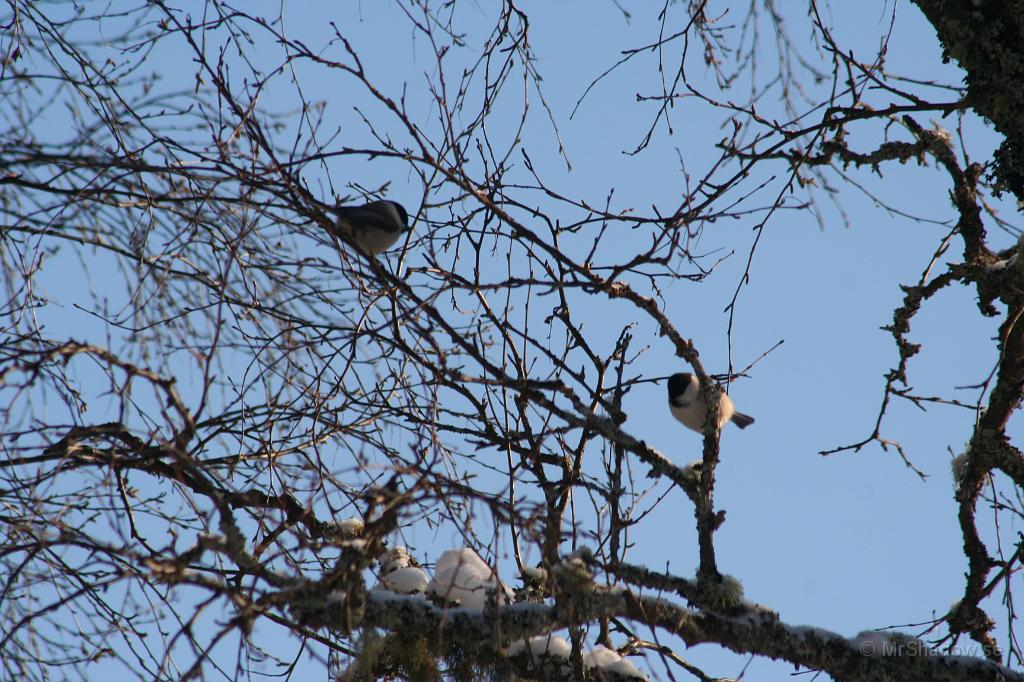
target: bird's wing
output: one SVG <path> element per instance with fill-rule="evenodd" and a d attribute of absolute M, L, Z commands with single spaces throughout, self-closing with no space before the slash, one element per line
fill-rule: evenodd
<path fill-rule="evenodd" d="M 376 210 L 363 207 L 337 207 L 336 210 L 339 216 L 347 220 L 354 225 L 363 225 L 369 228 L 392 232 L 399 232 L 404 229 L 395 210 L 390 207 L 384 210 L 393 215 L 383 214 L 380 209 Z"/>

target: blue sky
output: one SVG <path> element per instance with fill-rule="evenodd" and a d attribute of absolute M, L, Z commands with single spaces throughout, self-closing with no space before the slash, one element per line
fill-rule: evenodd
<path fill-rule="evenodd" d="M 716 537 L 720 569 L 742 581 L 747 598 L 776 610 L 787 623 L 816 625 L 851 636 L 859 631 L 930 620 L 961 596 L 965 568 L 949 464 L 969 437 L 974 415 L 965 409 L 937 406 L 924 412 L 900 400 L 891 405 L 882 436 L 901 442 L 912 462 L 930 477 L 923 483 L 896 454 L 875 444 L 823 458 L 818 452 L 859 441 L 872 432 L 887 372 L 898 356 L 885 326 L 902 297 L 898 284 L 915 284 L 956 215 L 948 198 L 949 178 L 932 166 L 887 164 L 879 174 L 850 168 L 850 175 L 889 206 L 941 224 L 911 220 L 879 206 L 870 197 L 833 176 L 849 224 L 825 201 L 823 228 L 809 210 L 778 211 L 767 223 L 736 308 L 732 341 L 734 365 L 744 367 L 781 340 L 785 342 L 730 389 L 736 405 L 758 419 L 753 428 L 724 432 L 715 500 L 729 517 Z M 669 213 L 678 206 L 685 182 L 679 159 L 696 178 L 719 156 L 714 144 L 726 134 L 722 113 L 690 98 L 671 111 L 671 133 L 660 123 L 650 147 L 635 156 L 623 153 L 637 146 L 650 124 L 655 104 L 636 101 L 635 95 L 658 93 L 656 62 L 643 55 L 594 86 L 572 119 L 570 114 L 589 83 L 617 60 L 621 50 L 646 44 L 656 36 L 657 6 L 640 3 L 628 22 L 612 2 L 524 2 L 543 89 L 572 167 L 557 155 L 558 141 L 534 91 L 521 143 L 545 181 L 567 195 L 600 207 L 613 188 L 615 209 Z M 436 132 L 435 109 L 425 85 L 438 75 L 432 52 L 393 3 L 366 2 L 287 10 L 285 32 L 317 49 L 329 39 L 331 20 L 353 44 L 373 82 L 394 99 L 405 93 L 412 121 Z M 979 318 L 973 291 L 953 286 L 936 296 L 914 321 L 912 339 L 925 343 L 909 374 L 918 393 L 975 401 L 977 392 L 954 389 L 982 382 L 996 362 L 992 337 L 999 321 Z M 707 370 L 727 371 L 727 306 L 741 280 L 759 214 L 707 224 L 693 250 L 722 263 L 700 284 L 681 279 L 664 285 L 665 312 L 698 349 Z M 335 147 L 360 147 L 373 144 L 354 107 L 401 140 L 402 130 L 349 76 L 300 63 L 294 71 L 305 97 L 326 102 L 325 116 L 340 129 Z M 631 561 L 689 576 L 697 566 L 692 504 L 676 490 L 636 530 Z M 899 2 L 885 65 L 894 73 L 958 85 L 961 77 L 953 65 L 943 65 L 934 32 L 912 4 Z M 627 399 L 625 429 L 682 464 L 700 457 L 701 439 L 670 418 L 662 384 L 642 384 Z M 403 160 L 332 157 L 323 175 L 308 178 L 345 195 L 347 182 L 373 188 L 390 181 L 389 196 L 416 210 L 423 192 Z M 868 61 L 889 29 L 892 3 L 835 3 L 830 9 L 838 43 Z M 636 311 L 625 304 L 591 296 L 580 303 L 586 337 L 599 349 L 609 351 L 620 329 Z M 457 9 L 469 46 L 446 57 L 446 74 L 454 84 L 463 66 L 475 60 L 494 14 L 490 5 L 473 3 Z M 649 320 L 637 319 L 635 348 L 646 347 L 634 369 L 646 377 L 687 370 Z M 738 676 L 747 660 L 705 646 L 681 653 L 713 675 Z M 512 86 L 496 103 L 494 136 L 506 146 L 516 145 L 510 122 L 517 120 L 521 92 Z M 167 46 L 152 56 L 169 84 L 191 87 L 192 66 Z M 455 533 L 417 528 L 408 533 L 421 560 L 458 543 Z M 283 74 L 268 87 L 259 104 L 271 111 L 289 111 L 297 105 L 295 84 Z M 52 333 L 85 334 L 91 318 L 67 306 L 44 314 Z M 997 138 L 974 117 L 963 120 L 972 160 L 987 160 Z M 817 60 L 804 7 L 786 3 L 788 27 L 806 57 Z M 788 170 L 781 164 L 760 173 L 769 182 L 748 205 L 770 205 Z M 877 122 L 853 128 L 852 143 L 866 152 L 886 140 Z M 622 223 L 612 231 L 607 254 L 629 249 L 646 235 Z M 582 215 L 537 193 L 521 193 L 552 217 L 570 221 Z M 711 75 L 695 48 L 687 71 L 695 86 L 713 88 Z M 55 293 L 87 303 L 78 281 L 50 281 Z M 750 680 L 784 672 L 772 663 L 757 661 L 749 670 Z M 267 65 L 277 64 L 282 53 L 262 44 L 252 55 Z M 773 93 L 758 104 L 762 115 L 784 118 Z M 772 74 L 774 49 L 768 37 L 759 68 Z M 1007 247 L 1015 238 L 990 226 L 992 245 Z M 735 6 L 719 22 L 735 27 L 744 10 Z M 345 59 L 338 43 L 324 49 L 325 58 Z M 941 262 L 961 260 L 956 241 Z M 1018 527 L 1006 518 L 1003 537 L 1012 538 Z M 669 14 L 677 24 L 683 3 L 674 3 Z M 421 264 L 414 247 L 404 266 Z M 907 140 L 907 133 L 894 127 L 891 136 Z M 938 116 L 917 115 L 923 127 Z M 647 670 L 664 674 L 654 658 Z M 865 96 L 882 107 L 886 96 Z"/>

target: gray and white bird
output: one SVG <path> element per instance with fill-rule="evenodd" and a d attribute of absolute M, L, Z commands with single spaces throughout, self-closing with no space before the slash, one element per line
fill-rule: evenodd
<path fill-rule="evenodd" d="M 407 211 L 400 203 L 389 200 L 377 200 L 358 206 L 337 206 L 332 208 L 337 216 L 336 229 L 367 254 L 374 257 L 386 251 L 398 241 L 409 229 Z"/>
<path fill-rule="evenodd" d="M 675 418 L 691 430 L 702 432 L 707 418 L 707 408 L 701 390 L 698 378 L 691 373 L 676 373 L 669 377 L 667 384 L 670 411 Z M 752 417 L 736 411 L 732 400 L 722 391 L 719 403 L 719 430 L 730 420 L 742 429 L 750 425 L 755 421 Z"/>

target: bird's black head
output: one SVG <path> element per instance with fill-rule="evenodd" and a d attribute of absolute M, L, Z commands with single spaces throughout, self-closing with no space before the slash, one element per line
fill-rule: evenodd
<path fill-rule="evenodd" d="M 389 203 L 394 207 L 398 214 L 401 220 L 402 225 L 407 229 L 409 225 L 408 214 L 405 208 L 399 203 L 395 201 L 387 200 L 387 203 Z"/>
<path fill-rule="evenodd" d="M 669 399 L 681 396 L 689 386 L 691 382 L 691 373 L 677 373 L 669 376 L 667 384 Z"/>

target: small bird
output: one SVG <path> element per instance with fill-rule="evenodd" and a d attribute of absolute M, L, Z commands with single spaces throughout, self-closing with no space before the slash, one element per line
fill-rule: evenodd
<path fill-rule="evenodd" d="M 707 417 L 707 407 L 702 395 L 698 378 L 691 373 L 676 373 L 669 377 L 667 385 L 670 411 L 676 419 L 692 430 L 702 433 Z M 719 430 L 730 420 L 742 429 L 755 422 L 752 417 L 736 411 L 732 401 L 723 391 L 720 395 L 719 410 Z"/>
<path fill-rule="evenodd" d="M 397 202 L 389 200 L 377 200 L 358 206 L 337 206 L 332 208 L 337 215 L 336 229 L 363 251 L 371 256 L 376 256 L 384 252 L 397 242 L 402 235 L 409 230 L 408 221 L 408 214 L 405 208 Z"/>

